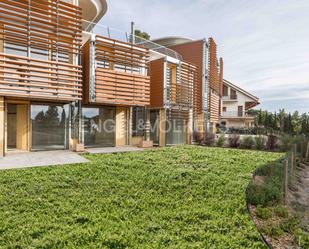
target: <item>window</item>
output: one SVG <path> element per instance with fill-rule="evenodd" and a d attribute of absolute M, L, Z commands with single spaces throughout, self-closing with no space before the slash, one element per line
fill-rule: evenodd
<path fill-rule="evenodd" d="M 223 107 L 223 112 L 226 112 L 227 110 L 227 108 L 225 107 Z"/>
<path fill-rule="evenodd" d="M 145 120 L 146 112 L 144 107 L 134 107 L 132 111 L 132 135 L 135 136 L 144 136 L 145 124 Z"/>
<path fill-rule="evenodd" d="M 223 94 L 223 96 L 228 96 L 228 87 L 225 85 L 223 85 L 223 90 L 222 88 Z"/>
<path fill-rule="evenodd" d="M 25 58 L 28 54 L 28 48 L 25 46 L 18 45 L 10 43 L 5 43 L 4 48 L 5 55 L 6 54 L 21 56 L 25 56 Z"/>

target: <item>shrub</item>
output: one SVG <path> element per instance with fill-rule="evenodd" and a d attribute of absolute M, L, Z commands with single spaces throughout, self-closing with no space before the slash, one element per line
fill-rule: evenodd
<path fill-rule="evenodd" d="M 200 132 L 196 130 L 193 132 L 193 139 L 196 143 L 201 144 L 203 143 L 204 139 L 203 134 Z"/>
<path fill-rule="evenodd" d="M 309 233 L 307 233 L 303 230 L 299 228 L 294 232 L 294 234 L 296 241 L 297 245 L 301 248 L 309 248 Z"/>
<path fill-rule="evenodd" d="M 279 205 L 275 207 L 274 210 L 275 214 L 280 217 L 283 218 L 287 218 L 289 215 L 288 209 L 285 206 Z"/>
<path fill-rule="evenodd" d="M 262 233 L 266 234 L 272 237 L 279 237 L 284 234 L 284 232 L 280 227 L 278 224 L 268 224 L 264 225 L 261 229 Z"/>
<path fill-rule="evenodd" d="M 275 203 L 281 203 L 283 196 L 283 175 L 284 177 L 283 165 L 280 161 L 276 161 L 271 163 L 257 169 L 254 173 L 254 175 L 264 176 L 264 181 L 261 185 L 252 181 L 248 186 L 246 194 L 247 198 L 247 202 L 254 205 L 259 205 L 266 206 Z"/>
<path fill-rule="evenodd" d="M 289 217 L 291 218 L 284 219 L 280 224 L 280 228 L 284 231 L 288 233 L 292 233 L 299 227 L 300 223 L 300 222 L 299 218 L 295 217 Z"/>
<path fill-rule="evenodd" d="M 265 145 L 265 138 L 262 136 L 256 136 L 255 139 L 255 149 L 259 150 L 263 150 Z"/>
<path fill-rule="evenodd" d="M 207 133 L 206 135 L 203 143 L 208 146 L 210 146 L 214 145 L 216 136 L 214 133 Z"/>
<path fill-rule="evenodd" d="M 264 208 L 260 206 L 259 205 L 256 209 L 255 213 L 257 217 L 261 219 L 266 220 L 272 217 L 272 209 L 270 208 Z"/>
<path fill-rule="evenodd" d="M 254 145 L 254 141 L 252 137 L 250 136 L 245 136 L 240 142 L 240 147 L 246 149 L 252 149 Z"/>
<path fill-rule="evenodd" d="M 221 134 L 218 138 L 216 142 L 216 146 L 220 147 L 224 147 L 223 146 L 226 140 L 226 138 L 224 134 Z"/>
<path fill-rule="evenodd" d="M 291 150 L 291 147 L 293 143 L 293 138 L 291 136 L 287 135 L 283 135 L 280 139 L 280 150 L 285 152 Z"/>
<path fill-rule="evenodd" d="M 282 194 L 281 190 L 277 185 L 276 183 L 272 182 L 265 182 L 264 184 L 260 185 L 253 182 L 251 182 L 248 187 L 246 193 L 247 202 L 253 205 L 260 205 L 264 207 L 270 205 L 274 203 L 281 202 L 282 200 Z"/>
<path fill-rule="evenodd" d="M 278 138 L 276 136 L 272 135 L 268 135 L 266 146 L 267 150 L 271 150 L 272 151 L 276 149 L 278 141 Z"/>
<path fill-rule="evenodd" d="M 234 148 L 238 148 L 240 144 L 240 136 L 236 134 L 232 134 L 230 135 L 229 135 L 228 139 L 229 147 Z"/>

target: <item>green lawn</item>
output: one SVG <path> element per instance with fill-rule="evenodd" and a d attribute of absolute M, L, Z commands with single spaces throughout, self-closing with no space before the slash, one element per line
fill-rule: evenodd
<path fill-rule="evenodd" d="M 16 170 L 0 171 L 0 248 L 165 248 L 265 248 L 254 225 L 250 219 L 245 206 L 245 189 L 255 168 L 265 163 L 279 158 L 283 154 L 251 151 L 187 146 L 140 152 L 105 155 L 86 155 L 92 163 L 86 164 Z"/>

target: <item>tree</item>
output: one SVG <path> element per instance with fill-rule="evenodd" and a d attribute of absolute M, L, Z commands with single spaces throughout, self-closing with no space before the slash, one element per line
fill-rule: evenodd
<path fill-rule="evenodd" d="M 135 36 L 148 40 L 150 40 L 150 35 L 146 32 L 144 32 L 140 30 L 136 29 L 135 32 L 134 31 Z"/>

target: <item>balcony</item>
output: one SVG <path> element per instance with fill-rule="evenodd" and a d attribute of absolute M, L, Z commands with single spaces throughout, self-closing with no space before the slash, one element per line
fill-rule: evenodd
<path fill-rule="evenodd" d="M 64 101 L 69 101 L 80 100 L 82 97 L 82 83 L 81 66 L 75 66 L 71 64 L 51 61 L 42 60 L 21 56 L 11 55 L 0 53 L 0 95 L 6 96 L 21 97 L 33 99 L 44 99 Z"/>
<path fill-rule="evenodd" d="M 147 66 L 149 53 L 148 49 L 131 44 L 96 35 L 91 35 L 90 39 L 85 44 L 83 48 L 85 56 L 84 59 L 84 72 L 85 76 L 84 81 L 85 96 L 84 101 L 87 105 L 91 103 L 134 106 L 144 106 L 150 104 L 150 79 L 147 75 Z"/>
<path fill-rule="evenodd" d="M 225 111 L 227 112 L 222 112 L 221 117 L 222 118 L 251 118 L 249 119 L 254 118 L 254 117 L 250 115 L 246 112 L 242 111 L 243 112 L 239 111 Z"/>
<path fill-rule="evenodd" d="M 225 101 L 237 101 L 237 94 L 233 94 L 235 95 L 230 95 L 222 96 L 222 100 Z"/>
<path fill-rule="evenodd" d="M 0 1 L 0 9 L 1 13 L 0 24 L 0 92 L 2 96 L 20 97 L 31 99 L 63 101 L 73 101 L 82 99 L 82 68 L 78 65 L 79 61 L 82 38 L 82 13 L 79 7 L 64 1 L 49 0 L 31 1 L 25 1 L 8 0 L 4 1 Z"/>

